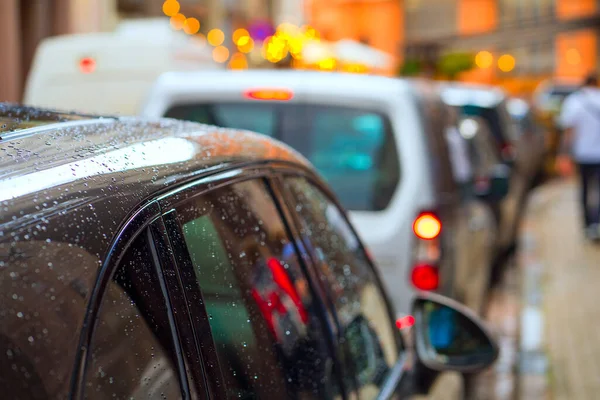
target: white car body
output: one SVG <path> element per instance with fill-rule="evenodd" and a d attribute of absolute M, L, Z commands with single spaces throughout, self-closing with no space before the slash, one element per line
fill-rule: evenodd
<path fill-rule="evenodd" d="M 76 111 L 87 113 L 128 115 L 135 114 L 146 97 L 150 88 L 161 74 L 168 71 L 174 71 L 224 68 L 219 64 L 215 63 L 207 46 L 170 28 L 168 20 L 162 20 L 132 21 L 122 23 L 115 32 L 106 32 L 58 36 L 45 39 L 38 46 L 26 84 L 23 103 L 27 105 Z M 82 68 L 81 62 L 85 59 L 90 60 L 94 64 L 86 73 Z"/>
<path fill-rule="evenodd" d="M 375 260 L 396 311 L 400 314 L 408 313 L 415 290 L 411 284 L 411 272 L 413 265 L 416 236 L 413 231 L 413 223 L 420 212 L 436 207 L 436 190 L 430 177 L 433 173 L 427 145 L 418 102 L 410 82 L 382 77 L 347 74 L 335 74 L 301 71 L 248 71 L 244 72 L 226 72 L 168 73 L 161 76 L 151 91 L 141 112 L 142 117 L 156 118 L 165 116 L 173 105 L 203 103 L 252 102 L 244 96 L 245 91 L 253 89 L 286 89 L 294 94 L 288 103 L 303 103 L 312 105 L 363 108 L 379 112 L 389 117 L 400 164 L 400 178 L 388 206 L 380 211 L 361 211 L 349 210 L 349 215 L 361 238 Z"/>

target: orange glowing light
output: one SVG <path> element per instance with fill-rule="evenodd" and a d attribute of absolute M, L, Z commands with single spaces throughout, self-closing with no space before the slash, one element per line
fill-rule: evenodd
<path fill-rule="evenodd" d="M 254 100 L 286 101 L 293 99 L 293 94 L 290 90 L 284 89 L 258 89 L 256 90 L 249 90 L 244 93 L 244 97 Z"/>
<path fill-rule="evenodd" d="M 240 44 L 241 40 L 238 43 L 238 48 L 240 52 L 245 53 L 251 53 L 255 46 L 255 43 L 253 39 L 249 37 L 248 36 L 248 41 L 243 44 Z"/>
<path fill-rule="evenodd" d="M 199 32 L 200 26 L 200 22 L 195 18 L 187 18 L 184 23 L 183 25 L 183 29 L 185 33 L 190 35 L 194 35 Z"/>
<path fill-rule="evenodd" d="M 174 16 L 178 13 L 180 9 L 180 5 L 178 1 L 176 0 L 166 0 L 163 4 L 162 9 L 164 14 L 170 17 Z"/>
<path fill-rule="evenodd" d="M 327 71 L 331 71 L 335 69 L 337 64 L 335 59 L 333 58 L 327 58 L 320 61 L 319 60 L 318 67 L 322 70 Z"/>
<path fill-rule="evenodd" d="M 220 63 L 225 63 L 229 58 L 229 51 L 226 47 L 222 46 L 218 46 L 213 49 L 212 55 L 214 61 Z"/>
<path fill-rule="evenodd" d="M 233 54 L 229 63 L 229 68 L 235 70 L 244 70 L 248 68 L 248 63 L 244 54 L 243 54 L 239 52 Z"/>
<path fill-rule="evenodd" d="M 177 30 L 181 30 L 186 20 L 186 18 L 183 14 L 179 13 L 177 14 L 176 14 L 170 18 L 170 24 L 173 29 Z"/>
<path fill-rule="evenodd" d="M 478 67 L 484 69 L 489 68 L 493 63 L 493 54 L 488 51 L 481 51 L 476 55 L 475 60 L 475 62 Z"/>
<path fill-rule="evenodd" d="M 513 70 L 515 68 L 516 62 L 515 58 L 511 55 L 507 54 L 503 54 L 498 60 L 498 66 L 501 71 L 505 72 L 509 72 Z"/>
<path fill-rule="evenodd" d="M 581 61 L 581 56 L 578 50 L 574 48 L 570 48 L 566 53 L 566 59 L 568 64 L 572 65 L 576 65 L 580 63 Z"/>
<path fill-rule="evenodd" d="M 245 29 L 242 28 L 235 30 L 233 34 L 232 35 L 232 39 L 235 44 L 239 46 L 242 46 L 249 41 L 250 37 L 250 36 L 249 32 Z"/>
<path fill-rule="evenodd" d="M 223 44 L 225 37 L 224 32 L 218 29 L 213 29 L 208 32 L 207 37 L 208 42 L 213 46 L 219 46 Z"/>
<path fill-rule="evenodd" d="M 413 224 L 413 231 L 419 238 L 427 240 L 435 239 L 441 233 L 442 225 L 440 220 L 436 216 L 431 213 L 423 213 L 417 217 Z"/>

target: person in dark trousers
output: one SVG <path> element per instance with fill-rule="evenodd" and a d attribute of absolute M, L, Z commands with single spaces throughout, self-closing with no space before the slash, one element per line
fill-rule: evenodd
<path fill-rule="evenodd" d="M 582 214 L 585 230 L 585 234 L 588 239 L 596 241 L 600 240 L 600 92 L 597 75 L 591 75 L 586 78 L 582 87 L 567 97 L 563 105 L 559 121 L 565 131 L 563 141 L 562 152 L 570 152 L 571 156 L 578 167 L 580 177 Z"/>

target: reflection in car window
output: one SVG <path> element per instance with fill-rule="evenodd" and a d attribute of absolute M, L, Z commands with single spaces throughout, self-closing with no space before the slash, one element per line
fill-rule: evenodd
<path fill-rule="evenodd" d="M 168 110 L 165 116 L 180 119 L 213 124 L 224 127 L 253 130 L 281 140 L 297 150 L 308 159 L 327 180 L 345 208 L 352 210 L 382 210 L 388 206 L 400 179 L 400 166 L 398 153 L 390 121 L 385 115 L 365 109 L 325 105 L 317 106 L 298 103 L 286 103 L 282 104 L 245 102 L 239 103 L 202 104 L 178 105 Z"/>
<path fill-rule="evenodd" d="M 386 374 L 398 359 L 399 351 L 397 337 L 398 333 L 394 326 L 383 292 L 377 281 L 371 264 L 352 229 L 339 209 L 317 188 L 301 177 L 286 180 L 285 186 L 294 196 L 297 202 L 296 209 L 301 219 L 301 232 L 317 255 L 320 278 L 331 288 L 333 300 L 340 323 L 345 333 L 352 361 L 352 365 L 358 382 L 360 399 L 376 398 Z"/>
<path fill-rule="evenodd" d="M 177 209 L 178 218 L 183 227 L 185 241 L 193 263 L 208 315 L 218 357 L 227 388 L 227 397 L 231 399 L 248 398 L 331 398 L 337 391 L 332 374 L 333 367 L 329 349 L 324 340 L 325 334 L 306 280 L 301 270 L 294 246 L 289 239 L 283 223 L 263 181 L 242 182 L 207 194 L 203 198 Z"/>
<path fill-rule="evenodd" d="M 92 341 L 85 382 L 85 398 L 96 399 L 148 399 L 181 398 L 182 394 L 179 383 L 173 337 L 168 320 L 167 309 L 145 236 L 140 235 L 125 256 L 104 294 Z"/>

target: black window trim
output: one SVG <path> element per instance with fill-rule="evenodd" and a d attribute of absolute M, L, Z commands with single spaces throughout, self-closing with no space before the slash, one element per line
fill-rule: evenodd
<path fill-rule="evenodd" d="M 107 286 L 120 265 L 122 259 L 133 243 L 141 235 L 146 235 L 146 240 L 150 239 L 149 232 L 149 226 L 160 214 L 159 202 L 151 201 L 139 207 L 123 224 L 121 228 L 113 240 L 110 248 L 100 268 L 89 299 L 79 340 L 79 345 L 75 358 L 70 390 L 72 398 L 83 398 L 85 391 L 85 379 L 90 357 L 90 348 L 96 327 L 101 306 Z M 180 341 L 176 331 L 171 323 L 173 317 L 168 294 L 163 289 L 162 293 L 164 297 L 168 315 L 174 347 L 177 359 L 177 371 L 183 397 L 189 399 L 190 393 L 185 369 L 180 369 L 183 363 Z M 157 259 L 152 256 L 154 266 L 162 289 L 164 284 L 161 265 L 156 264 Z M 153 240 L 149 240 L 148 244 L 152 252 L 156 252 L 156 247 Z"/>
<path fill-rule="evenodd" d="M 272 161 L 263 161 L 221 170 L 212 175 L 187 184 L 164 195 L 158 199 L 162 212 L 162 217 L 167 228 L 167 233 L 174 253 L 179 255 L 179 261 L 176 268 L 182 287 L 186 286 L 180 271 L 193 270 L 193 264 L 183 238 L 183 229 L 177 218 L 177 207 L 221 188 L 247 181 L 262 180 L 279 213 L 282 221 L 296 252 L 301 270 L 309 282 L 310 290 L 315 301 L 323 302 L 323 294 L 315 291 L 318 286 L 312 274 L 315 269 L 308 265 L 315 259 L 299 248 L 297 244 L 300 238 L 285 202 L 277 179 L 281 172 L 288 170 L 302 176 L 314 176 L 315 172 L 306 167 L 292 162 Z M 200 338 L 199 333 L 195 331 L 195 335 L 198 345 L 210 360 L 221 369 L 211 331 L 207 329 Z M 225 397 L 224 386 L 218 383 L 225 381 L 221 372 L 217 377 L 214 373 L 207 372 L 205 376 L 216 398 Z M 196 310 L 190 311 L 186 293 L 184 290 L 185 303 L 188 307 L 188 315 L 200 311 L 200 317 L 208 323 L 208 315 L 203 302 Z M 328 337 L 327 344 L 335 363 L 339 358 L 335 346 Z M 341 376 L 337 376 L 343 399 L 348 397 Z M 318 315 L 324 327 L 329 327 L 330 323 L 325 315 Z M 338 367 L 335 372 L 341 372 Z M 323 307 L 329 309 L 328 305 Z"/>

